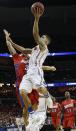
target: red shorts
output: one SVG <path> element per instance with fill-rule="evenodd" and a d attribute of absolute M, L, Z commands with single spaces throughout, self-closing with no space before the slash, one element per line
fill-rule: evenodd
<path fill-rule="evenodd" d="M 38 93 L 34 88 L 31 93 L 28 93 L 28 96 L 32 104 L 32 105 L 40 103 L 39 102 L 39 94 Z"/>
<path fill-rule="evenodd" d="M 61 120 L 60 117 L 52 117 L 52 123 L 55 128 L 59 125 L 61 124 Z"/>
<path fill-rule="evenodd" d="M 70 116 L 72 117 L 65 117 L 63 120 L 63 127 L 65 128 L 69 128 L 67 127 L 71 128 L 74 128 L 75 120 L 74 116 Z"/>

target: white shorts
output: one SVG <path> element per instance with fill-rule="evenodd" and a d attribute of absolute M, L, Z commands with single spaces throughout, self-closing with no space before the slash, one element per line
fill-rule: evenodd
<path fill-rule="evenodd" d="M 32 114 L 29 115 L 29 125 L 26 127 L 26 131 L 28 131 L 28 129 L 31 131 L 40 131 L 40 130 L 43 126 L 45 122 L 46 118 L 46 112 L 45 111 L 43 112 L 36 112 Z"/>
<path fill-rule="evenodd" d="M 22 80 L 20 84 L 19 90 L 20 90 L 24 89 L 26 92 L 27 93 L 31 93 L 32 89 L 38 89 L 40 87 L 45 87 L 45 85 L 42 78 L 38 72 L 38 69 L 34 69 L 33 71 L 29 71 L 26 75 L 24 75 Z"/>

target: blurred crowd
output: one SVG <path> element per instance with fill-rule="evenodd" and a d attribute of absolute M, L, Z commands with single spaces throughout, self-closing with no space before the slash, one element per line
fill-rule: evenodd
<path fill-rule="evenodd" d="M 1 104 L 0 109 L 0 127 L 5 127 L 16 126 L 16 120 L 15 120 L 17 116 L 19 113 L 19 107 L 14 105 L 12 106 L 7 106 L 9 105 L 2 106 Z"/>

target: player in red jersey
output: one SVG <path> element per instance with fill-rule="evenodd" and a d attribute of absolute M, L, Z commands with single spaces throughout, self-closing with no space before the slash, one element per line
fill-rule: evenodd
<path fill-rule="evenodd" d="M 19 92 L 19 86 L 23 76 L 26 72 L 26 68 L 28 64 L 28 58 L 26 54 L 26 56 L 22 54 L 18 54 L 12 44 L 12 43 L 7 40 L 7 36 L 6 31 L 5 29 L 4 31 L 6 38 L 6 43 L 10 53 L 12 56 L 14 64 L 16 76 L 16 94 L 18 101 L 18 102 L 21 108 L 24 104 L 23 105 L 23 101 L 22 98 Z"/>
<path fill-rule="evenodd" d="M 25 48 L 14 43 L 13 42 L 9 36 L 10 35 L 5 29 L 4 31 L 6 38 L 7 48 L 8 46 L 9 51 L 12 56 L 14 63 L 15 70 L 16 74 L 16 93 L 19 105 L 22 107 L 24 106 L 24 103 L 20 94 L 19 89 L 20 82 L 21 82 L 24 75 L 26 74 L 27 70 L 28 62 L 30 53 L 29 55 L 30 52 L 31 54 L 31 49 L 26 48 L 28 49 L 26 49 Z M 39 96 L 37 91 L 35 90 L 32 91 L 32 92 L 28 94 L 28 96 L 30 99 L 33 105 L 36 104 L 38 104 L 38 98 Z M 20 54 L 16 52 L 15 48 L 19 51 L 23 53 L 20 53 Z M 24 56 L 24 53 L 23 51 L 25 50 L 26 52 Z M 33 107 L 35 108 L 34 105 Z"/>
<path fill-rule="evenodd" d="M 55 126 L 53 127 L 57 129 L 58 127 L 61 123 L 61 106 L 57 101 L 56 103 L 56 98 L 54 97 L 52 97 L 53 102 L 53 106 L 50 111 L 52 120 L 52 125 Z"/>
<path fill-rule="evenodd" d="M 16 93 L 18 100 L 20 106 L 22 107 L 23 106 L 22 102 L 23 103 L 21 95 L 18 94 L 20 94 L 19 91 L 19 86 L 21 81 L 24 74 L 26 74 L 27 68 L 26 68 L 28 65 L 28 57 L 23 55 L 24 54 L 19 54 L 17 53 L 11 56 L 13 56 L 14 65 L 16 74 Z M 20 99 L 21 99 L 21 100 L 20 101 Z"/>
<path fill-rule="evenodd" d="M 62 102 L 63 115 L 64 113 L 63 117 L 64 115 L 63 119 L 64 117 L 63 122 L 63 126 L 65 131 L 71 131 L 72 128 L 74 128 L 75 121 L 75 117 L 74 110 L 76 104 L 76 100 L 72 99 L 71 100 L 70 94 L 67 90 L 65 93 L 65 98 L 67 99 Z"/>

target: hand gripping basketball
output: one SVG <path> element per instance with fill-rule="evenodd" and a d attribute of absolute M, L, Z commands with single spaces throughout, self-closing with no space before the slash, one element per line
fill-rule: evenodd
<path fill-rule="evenodd" d="M 34 16 L 35 13 L 39 13 L 41 16 L 44 12 L 44 5 L 40 2 L 35 2 L 31 7 L 31 11 Z"/>

